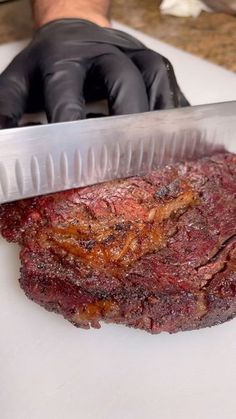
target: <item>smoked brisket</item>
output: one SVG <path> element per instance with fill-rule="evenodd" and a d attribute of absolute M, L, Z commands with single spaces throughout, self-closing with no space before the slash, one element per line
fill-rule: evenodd
<path fill-rule="evenodd" d="M 75 325 L 84 328 L 99 327 L 101 321 L 118 323 L 156 333 L 163 331 L 174 332 L 210 326 L 229 320 L 236 315 L 236 155 L 226 153 L 192 162 L 167 166 L 142 177 L 135 177 L 25 200 L 0 206 L 0 231 L 8 241 L 19 243 L 21 248 L 20 255 L 22 265 L 20 283 L 27 296 L 47 309 L 61 314 Z"/>

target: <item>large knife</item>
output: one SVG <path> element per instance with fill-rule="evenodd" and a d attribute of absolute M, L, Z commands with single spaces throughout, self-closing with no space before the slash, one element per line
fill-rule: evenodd
<path fill-rule="evenodd" d="M 209 105 L 123 116 L 101 118 L 97 119 L 22 128 L 10 129 L 0 131 L 0 203 L 8 202 L 20 199 L 93 184 L 114 179 L 143 174 L 159 166 L 175 162 L 207 156 L 223 150 L 236 152 L 236 101 Z"/>

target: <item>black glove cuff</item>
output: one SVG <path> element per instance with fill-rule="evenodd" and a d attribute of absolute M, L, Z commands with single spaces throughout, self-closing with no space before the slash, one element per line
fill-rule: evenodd
<path fill-rule="evenodd" d="M 77 18 L 59 18 L 61 19 L 56 19 L 49 22 L 45 24 L 39 28 L 35 30 L 35 35 L 43 33 L 45 31 L 52 31 L 59 26 L 64 25 L 70 24 L 71 23 L 91 25 L 99 28 L 100 26 L 88 20 Z"/>
<path fill-rule="evenodd" d="M 61 33 L 65 38 L 67 31 L 71 34 L 71 31 L 73 31 L 75 37 L 77 36 L 79 40 L 87 42 L 103 43 L 117 46 L 119 48 L 125 50 L 142 50 L 146 48 L 140 41 L 128 34 L 116 29 L 110 28 L 105 28 L 98 25 L 90 21 L 84 19 L 70 18 L 60 19 L 54 20 L 44 25 L 35 32 L 34 38 L 42 38 L 50 36 L 51 34 L 60 36 Z"/>

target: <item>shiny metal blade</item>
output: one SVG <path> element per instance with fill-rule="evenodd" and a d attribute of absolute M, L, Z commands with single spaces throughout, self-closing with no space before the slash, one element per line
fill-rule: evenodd
<path fill-rule="evenodd" d="M 164 111 L 151 112 L 140 114 L 96 119 L 32 127 L 19 128 L 0 131 L 0 203 L 8 202 L 20 199 L 93 184 L 114 179 L 143 174 L 159 166 L 179 161 L 210 155 L 215 152 L 226 150 L 236 153 L 236 102 L 226 102 L 221 104 L 207 105 Z"/>

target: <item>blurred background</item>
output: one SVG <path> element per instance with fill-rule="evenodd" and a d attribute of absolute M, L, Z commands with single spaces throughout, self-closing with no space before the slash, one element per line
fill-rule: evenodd
<path fill-rule="evenodd" d="M 230 70 L 236 72 L 236 0 L 204 0 L 204 4 L 198 0 L 113 0 L 112 13 L 112 18 L 131 27 L 177 47 L 213 62 Z M 30 6 L 29 0 L 15 0 L 17 1 L 0 2 L 0 44 L 30 37 L 32 33 L 32 24 Z M 206 4 L 215 11 L 209 12 L 203 11 L 196 17 L 191 16 L 199 9 L 203 9 Z M 175 14 L 181 15 L 188 14 L 188 16 L 175 16 Z M 162 12 L 160 7 L 162 3 Z"/>

